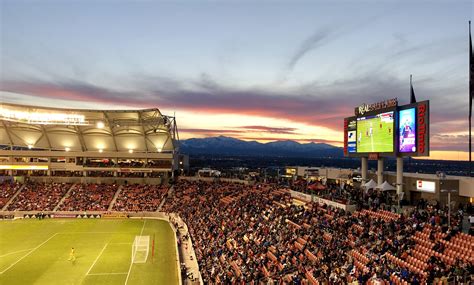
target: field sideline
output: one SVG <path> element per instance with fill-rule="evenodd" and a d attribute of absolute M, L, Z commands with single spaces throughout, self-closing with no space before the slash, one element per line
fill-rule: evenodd
<path fill-rule="evenodd" d="M 0 221 L 0 285 L 13 284 L 127 284 L 131 285 L 140 284 L 179 284 L 177 255 L 174 233 L 168 222 L 160 220 L 120 219 L 47 219 L 43 220 L 29 219 L 10 221 Z M 136 235 L 141 233 L 151 237 L 155 236 L 155 257 L 152 261 L 151 246 L 147 262 L 142 264 L 131 264 L 132 243 Z M 76 261 L 68 261 L 71 247 L 76 249 Z"/>

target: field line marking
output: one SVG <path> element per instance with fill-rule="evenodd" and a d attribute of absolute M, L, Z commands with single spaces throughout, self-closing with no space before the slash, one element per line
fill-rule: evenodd
<path fill-rule="evenodd" d="M 45 244 L 50 240 L 55 237 L 58 233 L 55 233 L 45 241 L 34 248 L 26 254 L 19 259 L 4 270 L 0 272 L 0 275 L 6 272 L 7 271 L 19 262 L 28 256 L 33 252 L 37 250 L 40 247 Z"/>
<path fill-rule="evenodd" d="M 145 219 L 143 225 L 141 229 L 140 235 L 144 234 L 143 233 L 144 228 L 145 228 L 146 221 Z"/>
<path fill-rule="evenodd" d="M 125 282 L 125 285 L 127 284 L 131 271 L 133 263 L 132 257 L 131 259 L 130 266 L 128 272 Z M 144 234 L 143 233 L 144 227 L 145 229 L 146 220 L 145 218 L 143 225 L 141 229 L 140 235 Z"/>
<path fill-rule="evenodd" d="M 370 134 L 371 140 L 371 147 L 372 153 L 374 150 L 374 145 L 373 136 L 374 135 Z"/>
<path fill-rule="evenodd" d="M 126 272 L 119 272 L 117 273 L 91 273 L 87 275 L 89 276 L 93 276 L 108 275 L 125 275 L 128 273 Z"/>
<path fill-rule="evenodd" d="M 3 257 L 13 254 L 22 252 L 27 251 L 33 250 L 33 248 L 28 249 L 20 250 L 12 252 L 2 255 L 0 255 L 0 258 Z"/>
<path fill-rule="evenodd" d="M 102 249 L 99 254 L 96 258 L 91 266 L 87 272 L 86 275 L 89 275 L 89 273 L 98 260 L 100 256 L 101 256 L 108 244 L 107 242 Z"/>
<path fill-rule="evenodd" d="M 109 245 L 130 245 L 133 243 L 127 243 L 123 242 L 125 243 L 109 243 Z"/>
<path fill-rule="evenodd" d="M 131 234 L 135 232 L 123 232 L 117 231 L 115 232 L 61 232 L 57 234 Z"/>

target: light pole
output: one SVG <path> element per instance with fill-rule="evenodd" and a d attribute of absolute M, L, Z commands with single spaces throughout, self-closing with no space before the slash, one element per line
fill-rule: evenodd
<path fill-rule="evenodd" d="M 398 210 L 401 214 L 402 213 L 401 204 L 401 200 L 403 200 L 405 192 L 403 192 L 403 191 L 399 193 L 398 190 L 406 183 L 396 183 L 397 192 L 396 196 L 397 200 L 397 204 Z"/>
<path fill-rule="evenodd" d="M 441 189 L 440 192 L 444 193 L 448 193 L 448 227 L 450 227 L 451 215 L 451 193 L 455 193 L 458 191 L 454 189 Z M 446 180 L 446 174 L 443 172 L 437 172 L 436 176 L 437 175 L 440 179 L 440 184 L 443 185 L 445 180 Z"/>
<path fill-rule="evenodd" d="M 451 193 L 455 193 L 458 191 L 454 189 L 443 189 L 439 191 L 443 193 L 448 193 L 448 228 L 450 227 L 451 215 Z"/>

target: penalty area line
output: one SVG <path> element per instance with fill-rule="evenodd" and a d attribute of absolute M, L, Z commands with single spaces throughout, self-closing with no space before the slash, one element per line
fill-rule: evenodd
<path fill-rule="evenodd" d="M 60 232 L 57 234 L 66 234 L 64 235 L 73 234 L 133 234 L 136 232 L 122 232 L 118 231 L 112 232 L 95 232 L 89 231 L 91 232 Z"/>
<path fill-rule="evenodd" d="M 0 258 L 10 255 L 22 252 L 33 250 L 33 248 L 28 249 L 20 250 L 12 252 L 2 255 L 0 255 Z"/>
<path fill-rule="evenodd" d="M 94 261 L 87 272 L 86 275 L 90 275 L 89 274 L 91 270 L 94 266 L 104 251 L 108 244 L 107 242 L 102 249 L 99 254 Z"/>
<path fill-rule="evenodd" d="M 28 256 L 39 248 L 57 235 L 59 234 L 57 233 L 54 234 L 42 243 L 37 246 L 30 251 L 15 262 L 9 266 L 4 270 L 0 272 L 0 275 L 3 274 L 18 263 L 19 262 Z"/>
<path fill-rule="evenodd" d="M 91 273 L 86 275 L 89 276 L 95 276 L 110 275 L 125 275 L 128 273 L 126 272 L 119 272 L 117 273 Z"/>

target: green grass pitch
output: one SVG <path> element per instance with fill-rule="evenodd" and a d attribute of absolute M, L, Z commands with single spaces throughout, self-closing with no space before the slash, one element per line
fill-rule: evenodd
<path fill-rule="evenodd" d="M 168 222 L 159 220 L 121 219 L 47 219 L 43 220 L 29 219 L 10 221 L 0 221 L 0 284 L 4 285 L 13 284 L 59 284 L 63 285 L 72 284 L 168 284 L 173 285 L 178 283 L 177 255 L 174 233 Z M 155 255 L 153 261 L 151 254 L 152 246 L 150 243 L 150 251 L 147 262 L 142 264 L 131 263 L 132 244 L 135 236 L 140 234 L 149 235 L 151 240 L 155 234 Z M 75 248 L 76 261 L 68 261 L 71 247 Z"/>
<path fill-rule="evenodd" d="M 374 152 L 393 152 L 393 142 L 394 126 L 393 122 L 385 122 L 381 120 L 378 116 L 377 118 L 370 119 L 357 121 L 357 152 L 367 153 Z M 370 129 L 372 126 L 372 135 L 370 135 Z"/>

